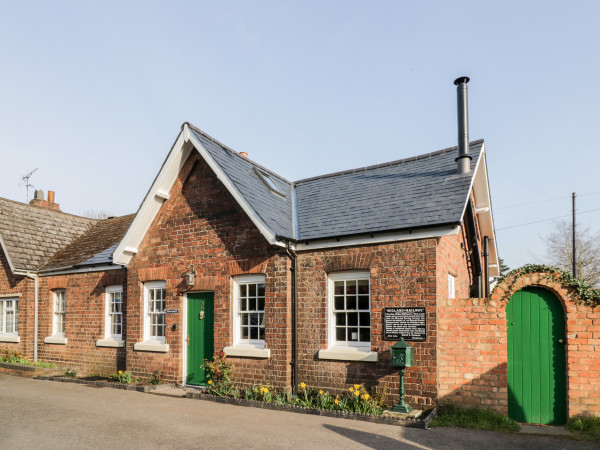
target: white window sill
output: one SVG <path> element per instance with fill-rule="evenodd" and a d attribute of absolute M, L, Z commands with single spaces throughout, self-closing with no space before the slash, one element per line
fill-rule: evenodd
<path fill-rule="evenodd" d="M 20 341 L 20 337 L 17 335 L 0 335 L 0 342 L 17 343 L 21 342 Z"/>
<path fill-rule="evenodd" d="M 106 339 L 96 340 L 96 346 L 99 347 L 120 347 L 118 348 L 124 347 L 124 342 L 123 340 L 111 339 L 110 338 Z"/>
<path fill-rule="evenodd" d="M 270 358 L 270 349 L 262 349 L 254 347 L 248 346 L 234 346 L 230 347 L 225 347 L 223 350 L 227 356 L 242 357 L 246 357 L 266 359 Z"/>
<path fill-rule="evenodd" d="M 49 336 L 49 337 L 44 338 L 44 343 L 47 344 L 51 344 L 66 345 L 68 341 L 66 337 L 53 336 Z"/>
<path fill-rule="evenodd" d="M 165 353 L 169 352 L 169 344 L 165 344 L 156 342 L 139 342 L 134 344 L 134 350 L 139 351 L 154 352 Z"/>
<path fill-rule="evenodd" d="M 320 350 L 318 355 L 319 359 L 324 360 L 356 361 L 371 362 L 377 362 L 379 353 L 370 351 L 350 348 L 331 348 L 329 349 L 324 349 Z"/>

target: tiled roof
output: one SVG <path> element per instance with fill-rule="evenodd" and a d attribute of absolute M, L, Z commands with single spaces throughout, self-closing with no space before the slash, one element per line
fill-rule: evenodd
<path fill-rule="evenodd" d="M 123 237 L 129 227 L 135 216 L 134 214 L 115 218 L 111 218 L 99 221 L 85 233 L 57 254 L 46 264 L 41 269 L 42 272 L 50 270 L 86 266 L 103 265 L 112 263 L 112 253 L 119 242 Z"/>
<path fill-rule="evenodd" d="M 299 240 L 309 240 L 365 233 L 417 228 L 458 223 L 462 220 L 462 215 L 468 196 L 474 171 L 458 176 L 456 166 L 457 148 L 453 147 L 412 158 L 290 182 L 228 148 L 200 130 L 190 125 L 190 129 L 240 193 L 244 199 L 274 234 Z M 483 147 L 483 139 L 470 143 L 471 168 L 475 167 Z M 265 171 L 281 190 L 284 196 L 273 193 L 257 174 L 256 170 Z"/>
<path fill-rule="evenodd" d="M 52 257 L 82 235 L 97 222 L 97 220 L 76 216 L 58 211 L 38 207 L 6 199 L 0 198 L 0 237 L 10 260 L 15 269 L 36 271 L 49 262 Z"/>

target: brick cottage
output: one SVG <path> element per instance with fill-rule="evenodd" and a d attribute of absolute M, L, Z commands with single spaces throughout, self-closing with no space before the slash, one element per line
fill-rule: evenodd
<path fill-rule="evenodd" d="M 29 205 L 0 199 L 0 233 L 2 272 L 0 276 L 0 344 L 37 358 L 90 372 L 108 373 L 127 368 L 137 377 L 161 369 L 171 381 L 195 386 L 207 382 L 201 363 L 222 349 L 235 364 L 235 381 L 241 385 L 266 384 L 285 390 L 304 382 L 336 393 L 355 383 L 388 387 L 389 401 L 397 401 L 399 384 L 398 369 L 390 365 L 391 327 L 384 314 L 423 313 L 417 329 L 403 331 L 414 347 L 415 361 L 404 377 L 408 403 L 425 406 L 444 399 L 508 410 L 505 303 L 490 300 L 490 280 L 499 275 L 484 144 L 482 140 L 468 143 L 466 112 L 466 78 L 457 80 L 459 99 L 459 146 L 412 158 L 291 182 L 224 145 L 186 122 L 136 214 L 97 221 L 62 213 L 52 198 L 37 198 Z M 581 407 L 568 400 L 573 412 Z M 590 328 L 593 340 L 600 335 Z"/>

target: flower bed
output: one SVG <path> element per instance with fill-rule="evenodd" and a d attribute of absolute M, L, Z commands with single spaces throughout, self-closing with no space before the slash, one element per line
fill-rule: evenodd
<path fill-rule="evenodd" d="M 19 376 L 29 377 L 33 377 L 45 374 L 46 375 L 59 373 L 65 369 L 56 366 L 56 364 L 39 361 L 34 362 L 25 357 L 19 352 L 5 348 L 0 351 L 0 373 Z"/>

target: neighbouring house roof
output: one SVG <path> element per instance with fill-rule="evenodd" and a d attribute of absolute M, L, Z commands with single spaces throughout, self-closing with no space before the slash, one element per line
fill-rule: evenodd
<path fill-rule="evenodd" d="M 483 139 L 469 144 L 472 171 L 461 175 L 457 174 L 456 164 L 457 148 L 453 147 L 412 158 L 291 182 L 234 151 L 191 124 L 185 122 L 179 135 L 123 240 L 118 244 L 113 255 L 116 263 L 127 264 L 164 201 L 168 199 L 168 193 L 181 167 L 192 151 L 198 151 L 232 195 L 270 243 L 276 245 L 287 245 L 285 241 L 296 241 L 300 247 L 310 241 L 337 239 L 364 234 L 387 233 L 404 230 L 409 234 L 416 230 L 438 227 L 436 236 L 457 232 L 472 192 L 477 202 L 477 208 L 488 209 L 481 221 L 486 226 L 484 231 L 492 241 L 492 261 L 496 260 L 496 249 Z M 279 192 L 275 193 L 260 173 L 268 177 Z"/>
<path fill-rule="evenodd" d="M 125 216 L 105 219 L 99 221 L 78 238 L 58 253 L 47 263 L 39 271 L 44 272 L 54 270 L 76 268 L 88 266 L 92 266 L 107 265 L 112 263 L 112 254 L 118 243 L 123 237 L 136 215 L 132 214 Z"/>
<path fill-rule="evenodd" d="M 12 270 L 36 271 L 49 262 L 56 254 L 82 235 L 97 222 L 97 220 L 76 216 L 58 211 L 34 206 L 6 199 L 0 198 L 0 243 L 6 255 Z"/>

